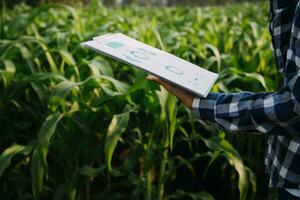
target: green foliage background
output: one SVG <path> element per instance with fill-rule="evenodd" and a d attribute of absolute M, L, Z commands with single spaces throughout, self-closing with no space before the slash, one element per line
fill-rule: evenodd
<path fill-rule="evenodd" d="M 243 90 L 250 90 L 255 92 L 275 90 L 281 81 L 276 72 L 268 29 L 268 8 L 266 4 L 244 4 L 214 8 L 185 7 L 147 8 L 139 7 L 107 8 L 95 1 L 85 7 L 73 7 L 61 4 L 46 4 L 35 9 L 20 3 L 11 10 L 1 7 L 0 74 L 0 164 L 0 199 L 260 199 L 266 199 L 266 179 L 263 173 L 263 160 L 266 138 L 261 136 L 226 134 L 196 120 L 190 111 L 177 102 L 176 98 L 168 93 L 162 88 L 145 80 L 146 73 L 97 54 L 80 46 L 80 42 L 108 32 L 121 32 L 153 46 L 167 51 L 198 65 L 219 73 L 220 78 L 212 90 L 218 92 L 237 92 Z"/>

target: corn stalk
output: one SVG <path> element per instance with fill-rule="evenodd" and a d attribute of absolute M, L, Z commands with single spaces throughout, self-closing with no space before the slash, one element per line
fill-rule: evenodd
<path fill-rule="evenodd" d="M 5 10 L 6 4 L 5 6 L 5 2 L 6 1 L 2 0 L 0 2 L 0 9 L 1 9 L 0 13 L 1 11 L 0 16 L 0 38 L 4 38 L 4 24 Z"/>
<path fill-rule="evenodd" d="M 168 151 L 173 148 L 173 141 L 175 130 L 176 125 L 177 107 L 177 100 L 175 96 L 170 93 L 164 88 L 160 85 L 160 91 L 157 91 L 157 96 L 158 96 L 161 108 L 161 115 L 160 113 L 161 122 L 163 125 L 163 131 L 162 148 L 163 150 L 162 155 L 162 159 L 160 164 L 159 171 L 158 194 L 157 199 L 162 200 L 163 200 L 164 192 L 164 187 L 166 172 L 166 168 L 168 161 Z M 165 45 L 164 45 L 160 35 L 155 29 L 154 32 L 157 38 L 159 44 L 162 50 L 166 51 Z"/>

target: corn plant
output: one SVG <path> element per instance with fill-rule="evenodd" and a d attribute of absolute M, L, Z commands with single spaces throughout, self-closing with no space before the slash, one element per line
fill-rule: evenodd
<path fill-rule="evenodd" d="M 254 161 L 264 151 L 263 147 L 254 151 L 254 146 L 248 151 L 239 141 L 257 141 L 264 142 L 265 138 L 250 138 L 242 136 L 228 135 L 196 120 L 191 112 L 180 104 L 175 97 L 170 94 L 163 88 L 146 81 L 146 73 L 80 47 L 79 43 L 94 36 L 109 32 L 122 32 L 151 45 L 169 52 L 220 74 L 219 82 L 214 86 L 213 91 L 224 92 L 246 90 L 258 91 L 275 89 L 280 79 L 273 68 L 268 66 L 274 66 L 267 27 L 267 10 L 265 4 L 245 4 L 233 6 L 198 8 L 183 7 L 155 8 L 130 7 L 120 8 L 107 8 L 97 1 L 92 1 L 91 5 L 84 7 L 59 4 L 47 4 L 34 8 L 19 4 L 10 10 L 2 8 L 1 16 L 0 65 L 0 196 L 6 199 L 166 199 L 255 199 L 257 187 L 255 175 L 248 165 L 256 172 L 258 168 Z M 234 146 L 241 150 L 242 156 L 235 150 Z"/>

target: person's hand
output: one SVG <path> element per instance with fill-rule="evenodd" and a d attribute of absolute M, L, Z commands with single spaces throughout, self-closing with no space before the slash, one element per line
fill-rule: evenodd
<path fill-rule="evenodd" d="M 176 96 L 187 108 L 192 109 L 192 103 L 194 98 L 194 94 L 191 93 L 173 84 L 167 82 L 157 77 L 152 75 L 148 75 L 147 78 L 147 80 L 150 80 L 155 82 L 161 85 L 167 90 Z"/>

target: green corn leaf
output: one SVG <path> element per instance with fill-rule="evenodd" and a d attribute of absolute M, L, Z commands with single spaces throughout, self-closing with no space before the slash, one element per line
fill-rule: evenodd
<path fill-rule="evenodd" d="M 79 85 L 78 84 L 78 83 L 73 82 L 69 81 L 63 81 L 56 85 L 54 90 L 53 91 L 51 95 L 51 98 L 60 99 L 65 98 L 65 97 L 70 91 L 71 90 Z"/>
<path fill-rule="evenodd" d="M 57 84 L 52 92 L 50 99 L 51 104 L 54 110 L 55 110 L 57 105 L 64 99 L 73 88 L 78 88 L 76 87 L 80 84 L 74 82 L 68 81 L 63 81 L 58 84 Z"/>
<path fill-rule="evenodd" d="M 77 101 L 74 101 L 70 109 L 66 114 L 69 116 L 70 116 L 74 113 L 80 110 L 80 107 Z"/>
<path fill-rule="evenodd" d="M 212 137 L 214 138 L 204 139 L 203 140 L 209 148 L 215 151 L 222 151 L 224 156 L 234 168 L 237 172 L 239 176 L 238 181 L 238 186 L 240 194 L 240 200 L 245 200 L 247 196 L 248 188 L 248 182 L 247 173 L 242 160 L 238 153 L 232 146 L 228 141 L 219 137 Z"/>
<path fill-rule="evenodd" d="M 212 195 L 205 191 L 201 191 L 196 193 L 191 193 L 187 195 L 189 196 L 194 200 L 214 200 L 214 197 Z"/>
<path fill-rule="evenodd" d="M 23 59 L 26 60 L 28 66 L 31 72 L 34 73 L 36 72 L 33 61 L 32 57 L 33 57 L 32 53 L 30 52 L 26 46 L 21 44 L 22 43 L 17 43 L 15 46 L 18 48 L 21 54 Z"/>
<path fill-rule="evenodd" d="M 259 82 L 263 87 L 266 90 L 268 90 L 268 87 L 266 83 L 265 79 L 261 74 L 253 72 L 253 73 L 244 72 L 244 71 L 234 68 L 229 68 L 222 71 L 222 76 L 224 76 L 224 78 L 227 76 L 226 80 L 223 80 L 228 84 L 233 81 L 237 79 L 241 80 L 242 81 L 247 81 L 249 82 L 255 80 Z"/>
<path fill-rule="evenodd" d="M 15 63 L 14 65 L 13 61 L 9 60 L 4 60 L 3 63 L 4 61 L 5 69 L 6 71 L 12 74 L 15 74 L 16 70 Z"/>
<path fill-rule="evenodd" d="M 72 55 L 66 50 L 60 50 L 59 52 L 61 55 L 64 61 L 69 65 L 75 66 L 76 64 L 76 63 Z"/>
<path fill-rule="evenodd" d="M 215 160 L 220 156 L 221 156 L 221 152 L 219 151 L 214 151 L 212 155 L 210 156 L 210 160 L 205 169 L 205 171 L 204 171 L 202 176 L 204 177 L 202 178 L 205 178 L 209 169 Z"/>
<path fill-rule="evenodd" d="M 16 70 L 16 68 L 14 62 L 10 60 L 3 60 L 4 65 L 5 69 L 5 70 L 0 69 L 0 76 L 2 77 L 5 87 L 7 87 L 11 82 L 15 74 Z"/>
<path fill-rule="evenodd" d="M 101 81 L 100 86 L 107 95 L 111 96 L 115 96 L 127 94 L 129 92 L 130 86 L 127 84 L 115 79 L 111 77 L 101 75 Z"/>
<path fill-rule="evenodd" d="M 8 86 L 7 83 L 7 78 L 5 77 L 9 76 L 8 77 L 12 75 L 4 70 L 1 70 L 0 68 L 0 82 L 2 78 L 3 85 L 6 87 Z"/>
<path fill-rule="evenodd" d="M 118 141 L 121 135 L 126 129 L 128 124 L 129 118 L 129 113 L 127 110 L 127 112 L 120 114 L 118 114 L 114 115 L 112 120 L 108 128 L 108 129 L 105 140 L 105 146 L 104 148 L 106 163 L 109 171 L 111 171 L 111 161 L 113 153 L 116 147 Z"/>
<path fill-rule="evenodd" d="M 177 99 L 174 95 L 170 94 L 169 93 L 167 104 L 167 112 L 168 116 L 169 130 L 169 135 L 168 137 L 169 139 L 170 148 L 172 151 L 173 147 L 173 141 L 176 127 L 177 117 Z"/>
<path fill-rule="evenodd" d="M 36 93 L 39 98 L 42 102 L 46 102 L 47 98 L 48 98 L 47 89 L 45 85 L 43 84 L 31 83 L 31 85 L 33 89 Z"/>
<path fill-rule="evenodd" d="M 90 68 L 93 74 L 93 75 L 97 77 L 101 75 L 101 74 L 105 76 L 112 77 L 112 78 L 114 77 L 112 69 L 108 62 L 103 59 L 99 57 L 97 57 L 92 60 L 89 61 L 85 61 Z"/>
<path fill-rule="evenodd" d="M 166 49 L 160 34 L 157 29 L 153 29 L 153 31 L 159 44 L 160 48 L 164 51 L 166 51 Z"/>
<path fill-rule="evenodd" d="M 63 197 L 69 193 L 72 186 L 71 184 L 72 184 L 70 180 L 67 181 L 59 185 L 57 191 L 56 189 L 55 194 L 53 200 L 59 200 L 63 199 Z"/>
<path fill-rule="evenodd" d="M 135 83 L 131 86 L 130 85 L 130 89 L 127 91 L 130 93 L 135 92 L 137 90 L 145 88 L 145 86 L 147 82 L 146 78 L 144 77 L 143 77 L 139 79 L 136 79 Z"/>
<path fill-rule="evenodd" d="M 201 191 L 194 193 L 186 192 L 182 190 L 176 190 L 174 194 L 167 197 L 166 200 L 181 199 L 185 199 L 202 200 L 214 200 L 213 196 L 209 194 L 209 193 L 205 191 Z"/>
<path fill-rule="evenodd" d="M 37 81 L 50 80 L 48 79 L 53 80 L 51 79 L 55 80 L 62 81 L 67 81 L 67 79 L 63 76 L 59 74 L 53 73 L 35 73 L 31 75 L 26 77 L 27 80 L 30 81 Z"/>
<path fill-rule="evenodd" d="M 170 149 L 172 150 L 173 146 L 173 140 L 176 126 L 177 108 L 177 98 L 173 95 L 169 93 L 166 89 L 161 86 L 161 91 L 157 93 L 160 103 L 162 112 L 161 113 L 161 117 L 162 121 L 165 125 L 165 130 L 166 136 L 168 140 L 165 145 L 169 145 Z M 156 38 L 162 50 L 166 51 L 166 48 L 161 37 L 159 33 L 156 29 L 152 30 L 154 31 Z"/>
<path fill-rule="evenodd" d="M 96 60 L 92 60 L 90 61 L 86 61 L 87 64 L 91 70 L 93 75 L 96 77 L 100 77 L 101 75 L 101 70 L 100 72 L 101 64 L 95 61 Z"/>
<path fill-rule="evenodd" d="M 130 88 L 130 86 L 129 85 L 114 78 L 107 76 L 102 75 L 101 78 L 102 79 L 106 80 L 112 83 L 117 91 L 118 92 L 120 92 L 122 94 L 126 94 Z"/>
<path fill-rule="evenodd" d="M 0 13 L 0 38 L 4 38 L 4 19 L 6 6 L 6 2 L 5 1 L 1 1 L 0 4 L 0 10 L 1 8 Z"/>
<path fill-rule="evenodd" d="M 161 108 L 161 112 L 160 117 L 162 122 L 166 122 L 167 118 L 166 105 L 168 97 L 168 93 L 166 89 L 161 86 L 160 87 L 161 91 L 156 91 L 156 96 L 157 94 L 160 104 Z"/>
<path fill-rule="evenodd" d="M 20 154 L 28 155 L 31 151 L 32 149 L 32 145 L 27 146 L 17 145 L 19 144 L 15 144 L 6 149 L 4 151 L 0 156 L 0 179 L 5 169 L 10 166 L 11 162 L 11 160 L 15 155 Z"/>
<path fill-rule="evenodd" d="M 217 62 L 218 72 L 220 72 L 221 62 L 221 55 L 218 49 L 218 47 L 217 49 L 214 45 L 210 44 L 209 45 L 207 42 L 206 47 L 212 51 L 214 55 L 215 61 Z"/>
<path fill-rule="evenodd" d="M 78 172 L 79 174 L 91 177 L 95 177 L 100 175 L 101 172 L 104 167 L 103 166 L 100 170 L 100 168 L 96 168 L 85 165 L 86 166 L 81 167 Z"/>
<path fill-rule="evenodd" d="M 39 149 L 36 147 L 33 152 L 32 156 L 31 171 L 32 184 L 33 194 L 35 197 L 35 199 L 38 199 L 40 194 L 41 193 L 43 189 L 43 185 L 44 171 L 45 171 L 41 163 L 41 159 L 39 153 Z"/>
<path fill-rule="evenodd" d="M 45 41 L 44 43 L 44 40 L 40 35 L 36 29 L 34 29 L 35 34 L 37 41 L 43 50 L 48 62 L 49 63 L 51 72 L 57 73 L 58 71 L 58 69 L 54 59 L 46 43 Z M 33 27 L 35 27 L 34 25 Z"/>
<path fill-rule="evenodd" d="M 79 86 L 82 86 L 90 84 L 101 87 L 104 91 L 106 93 L 111 96 L 122 95 L 126 94 L 129 91 L 130 87 L 128 84 L 122 82 L 115 79 L 111 77 L 103 76 L 101 75 L 100 77 L 96 77 L 92 76 L 83 81 L 79 82 L 74 82 L 66 80 L 61 82 L 55 86 L 54 90 L 52 92 L 50 99 L 50 101 L 55 110 L 59 102 L 67 96 L 72 89 L 79 89 Z M 111 87 L 109 86 L 112 85 Z"/>
<path fill-rule="evenodd" d="M 256 73 L 244 73 L 245 76 L 249 78 L 255 79 L 260 82 L 260 83 L 264 88 L 264 89 L 268 90 L 268 88 L 265 81 L 264 77 L 260 74 Z"/>
<path fill-rule="evenodd" d="M 43 190 L 43 181 L 45 174 L 47 171 L 47 164 L 46 159 L 48 152 L 49 147 L 50 145 L 50 141 L 54 134 L 58 123 L 63 117 L 63 114 L 59 113 L 54 113 L 49 115 L 44 122 L 38 134 L 38 141 L 37 145 L 34 149 L 32 157 L 32 164 L 31 168 L 32 178 L 32 183 L 33 191 L 35 198 L 39 198 L 39 196 Z"/>
<path fill-rule="evenodd" d="M 0 44 L 3 43 L 3 45 L 1 45 L 1 52 L 2 54 L 0 56 L 1 59 L 6 59 L 7 56 L 8 58 L 10 54 L 14 54 L 14 49 L 15 45 L 17 47 L 22 43 L 26 43 L 39 44 L 39 42 L 35 37 L 26 35 L 21 35 L 23 36 L 18 36 L 20 37 L 16 40 L 0 40 Z M 22 55 L 22 52 L 21 53 Z"/>
<path fill-rule="evenodd" d="M 250 199 L 253 200 L 255 199 L 255 195 L 257 191 L 257 183 L 255 175 L 250 168 L 246 167 L 245 168 L 248 174 L 249 180 L 251 187 L 252 190 L 251 197 Z"/>
<path fill-rule="evenodd" d="M 161 91 L 157 91 L 156 93 L 159 99 L 160 104 L 161 108 L 161 120 L 165 127 L 165 133 L 167 134 L 168 142 L 170 148 L 172 151 L 173 145 L 173 140 L 176 126 L 177 114 L 177 98 L 166 90 L 166 89 L 161 86 Z"/>

